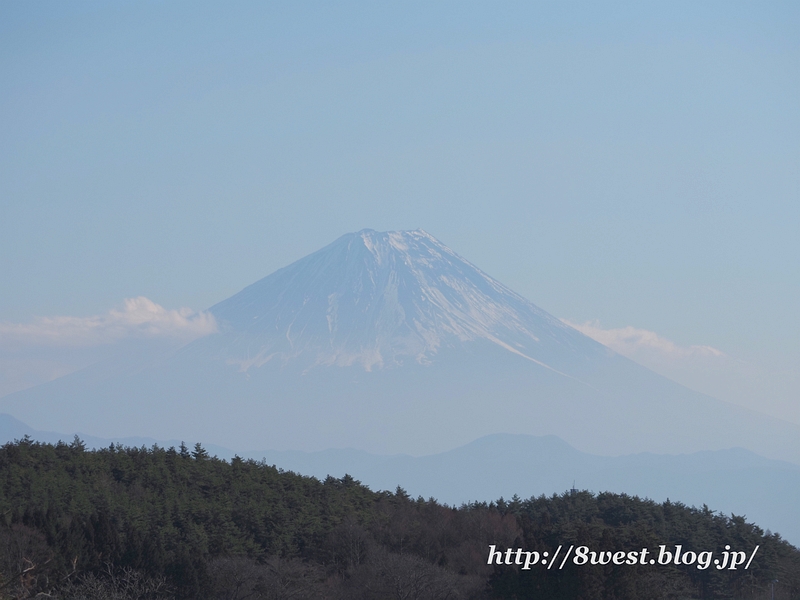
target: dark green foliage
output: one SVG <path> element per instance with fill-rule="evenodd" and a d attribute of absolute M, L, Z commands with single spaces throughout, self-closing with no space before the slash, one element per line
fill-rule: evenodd
<path fill-rule="evenodd" d="M 678 543 L 686 550 L 710 550 L 720 556 L 726 545 L 749 552 L 759 544 L 759 551 L 749 570 L 698 569 L 695 565 L 596 565 L 590 568 L 567 563 L 564 569 L 550 572 L 546 578 L 537 578 L 520 571 L 497 569 L 493 581 L 493 588 L 498 597 L 565 599 L 670 598 L 768 598 L 769 582 L 777 578 L 780 583 L 775 598 L 800 598 L 800 552 L 776 535 L 765 535 L 761 529 L 740 517 L 717 514 L 705 506 L 699 509 L 668 501 L 661 504 L 625 495 L 606 493 L 573 492 L 549 498 L 541 497 L 502 506 L 519 517 L 524 537 L 522 545 L 529 550 L 547 550 L 562 545 L 585 545 L 596 551 L 656 550 L 662 544 L 673 550 Z"/>
<path fill-rule="evenodd" d="M 788 544 L 741 519 L 668 502 L 661 504 L 622 495 L 578 492 L 558 496 L 474 504 L 455 509 L 430 500 L 413 499 L 401 488 L 391 492 L 373 492 L 351 477 L 327 478 L 324 482 L 237 457 L 228 463 L 209 456 L 199 443 L 193 449 L 112 447 L 89 452 L 80 441 L 52 446 L 24 439 L 0 449 L 0 598 L 26 598 L 45 591 L 55 598 L 260 598 L 409 598 L 424 599 L 491 598 L 763 598 L 771 580 L 780 579 L 776 598 L 800 598 L 800 553 Z M 683 544 L 685 548 L 721 551 L 726 543 L 736 548 L 762 547 L 750 571 L 697 570 L 687 566 L 566 566 L 563 571 L 487 565 L 488 545 L 550 552 L 559 545 L 584 544 L 598 550 L 626 550 Z"/>

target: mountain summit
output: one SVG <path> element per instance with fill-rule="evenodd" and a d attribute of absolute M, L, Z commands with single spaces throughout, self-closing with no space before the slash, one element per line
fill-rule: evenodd
<path fill-rule="evenodd" d="M 343 236 L 330 245 L 257 282 L 210 309 L 229 339 L 227 360 L 245 371 L 272 361 L 283 363 L 298 359 L 310 366 L 360 366 L 367 370 L 398 367 L 408 363 L 430 364 L 441 348 L 453 349 L 466 342 L 484 340 L 542 366 L 555 353 L 562 354 L 564 342 L 597 348 L 597 345 L 475 267 L 423 230 L 380 232 L 367 229 Z"/>
<path fill-rule="evenodd" d="M 270 448 L 308 450 L 347 446 L 378 453 L 399 452 L 418 454 L 441 452 L 491 433 L 555 434 L 582 451 L 603 454 L 642 452 L 683 453 L 741 446 L 765 456 L 800 463 L 800 427 L 693 392 L 620 356 L 567 325 L 493 279 L 422 230 L 384 233 L 366 230 L 347 235 L 255 283 L 211 308 L 220 330 L 168 353 L 113 359 L 0 400 L 0 412 L 6 412 L 40 430 L 74 430 L 101 437 L 149 436 L 154 438 L 198 440 L 239 450 Z"/>

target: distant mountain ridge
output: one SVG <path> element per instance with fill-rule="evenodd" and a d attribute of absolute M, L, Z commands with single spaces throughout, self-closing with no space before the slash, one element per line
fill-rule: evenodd
<path fill-rule="evenodd" d="M 800 427 L 689 390 L 630 361 L 575 330 L 490 277 L 424 231 L 383 232 L 364 230 L 343 236 L 322 249 L 279 270 L 211 308 L 220 330 L 178 349 L 107 361 L 54 381 L 0 399 L 0 409 L 42 430 L 72 429 L 101 437 L 146 436 L 157 439 L 199 439 L 242 452 L 255 448 L 315 450 L 348 446 L 379 454 L 431 454 L 448 450 L 489 434 L 556 435 L 578 449 L 595 454 L 676 453 L 743 447 L 766 457 L 800 463 Z"/>
<path fill-rule="evenodd" d="M 660 502 L 670 500 L 730 514 L 743 515 L 763 528 L 779 533 L 790 542 L 800 547 L 800 523 L 797 518 L 797 501 L 800 497 L 800 466 L 791 463 L 766 459 L 741 448 L 672 455 L 644 453 L 610 457 L 580 452 L 556 436 L 493 434 L 442 453 L 417 457 L 403 455 L 376 456 L 349 450 L 328 450 L 314 453 L 292 452 L 255 452 L 248 455 L 285 469 L 322 478 L 329 474 L 339 478 L 347 473 L 374 489 L 392 489 L 400 483 L 410 494 L 456 505 L 472 501 L 491 501 L 503 495 L 508 501 L 514 494 L 524 498 L 562 493 L 573 486 L 595 492 L 609 491 L 650 498 Z"/>
<path fill-rule="evenodd" d="M 523 498 L 561 493 L 573 486 L 595 492 L 611 491 L 663 501 L 667 499 L 695 506 L 707 505 L 713 510 L 728 514 L 746 515 L 749 520 L 780 534 L 795 545 L 800 545 L 800 523 L 797 519 L 796 501 L 800 496 L 800 465 L 767 459 L 740 448 L 675 455 L 637 454 L 614 457 L 592 455 L 579 451 L 555 436 L 493 434 L 442 453 L 416 457 L 405 455 L 376 455 L 352 449 L 331 449 L 315 452 L 265 450 L 239 453 L 240 457 L 262 460 L 279 468 L 324 480 L 328 476 L 341 477 L 348 474 L 375 490 L 394 490 L 399 484 L 413 496 L 433 497 L 442 502 L 457 506 L 465 502 L 497 500 L 501 496 L 509 499 L 515 494 Z M 36 431 L 7 415 L 0 414 L 0 444 L 28 435 L 34 440 L 54 443 L 60 440 L 70 443 L 74 435 Z M 141 438 L 103 439 L 80 435 L 88 448 L 107 448 L 112 441 L 125 446 L 179 446 L 179 440 L 159 441 Z M 209 454 L 230 460 L 236 453 L 226 448 L 204 445 Z M 191 449 L 195 440 L 185 440 Z"/>

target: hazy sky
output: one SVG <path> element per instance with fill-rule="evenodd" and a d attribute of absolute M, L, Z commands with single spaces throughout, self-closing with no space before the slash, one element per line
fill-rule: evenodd
<path fill-rule="evenodd" d="M 203 327 L 201 311 L 275 270 L 351 231 L 423 228 L 472 262 L 543 308 L 646 364 L 698 389 L 800 421 L 800 4 L 793 2 L 470 3 L 462 2 L 104 2 L 5 2 L 0 5 L 0 394 L 68 369 L 126 336 L 126 323 L 155 322 L 153 333 Z M 107 332 L 60 343 L 47 327 Z"/>

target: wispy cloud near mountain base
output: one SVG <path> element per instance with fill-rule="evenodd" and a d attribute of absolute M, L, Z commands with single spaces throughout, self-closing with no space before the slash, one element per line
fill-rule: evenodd
<path fill-rule="evenodd" d="M 603 328 L 598 321 L 576 322 L 566 319 L 561 320 L 567 324 L 618 353 L 664 376 L 690 388 L 720 399 L 730 401 L 752 409 L 768 413 L 773 416 L 800 424 L 800 409 L 795 401 L 793 391 L 797 385 L 795 372 L 785 372 L 771 365 L 762 365 L 742 360 L 710 345 L 681 345 L 653 331 L 629 326 L 618 328 Z"/>
<path fill-rule="evenodd" d="M 207 312 L 197 312 L 189 308 L 167 309 L 144 296 L 124 300 L 120 307 L 116 307 L 103 314 L 84 317 L 72 316 L 40 317 L 26 323 L 0 322 L 0 397 L 62 376 L 87 366 L 133 343 L 160 343 L 183 344 L 217 331 L 217 324 L 213 315 Z"/>

